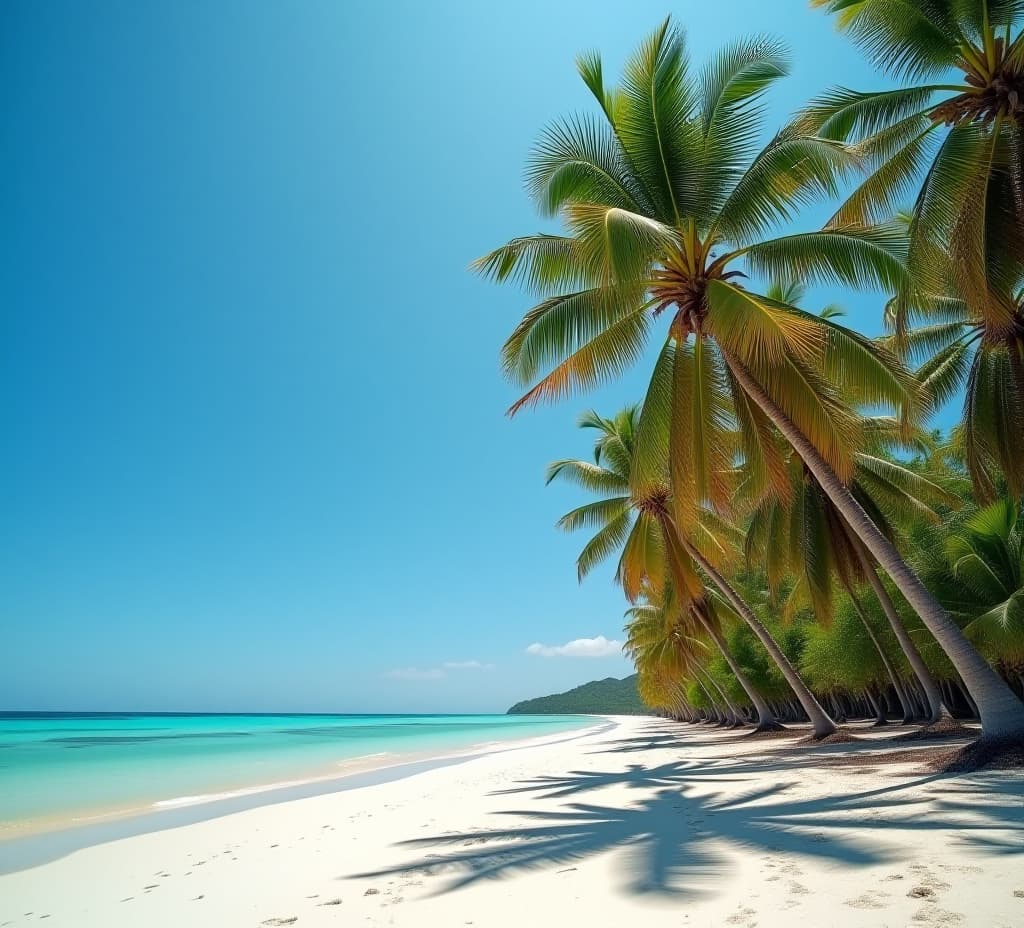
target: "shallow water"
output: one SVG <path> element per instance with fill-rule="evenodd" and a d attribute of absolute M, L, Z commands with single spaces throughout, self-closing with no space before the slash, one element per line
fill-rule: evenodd
<path fill-rule="evenodd" d="M 79 822 L 117 812 L 172 807 L 257 787 L 343 773 L 359 759 L 398 760 L 403 756 L 458 750 L 485 743 L 553 734 L 593 724 L 594 719 L 582 716 L 431 715 L 237 715 L 73 714 L 0 713 L 0 834 L 39 825 Z"/>

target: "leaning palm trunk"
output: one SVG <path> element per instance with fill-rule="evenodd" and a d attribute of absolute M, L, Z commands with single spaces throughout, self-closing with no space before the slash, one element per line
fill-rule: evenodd
<path fill-rule="evenodd" d="M 865 689 L 865 695 L 867 700 L 875 714 L 875 719 L 874 726 L 880 726 L 887 725 L 888 721 L 886 715 L 881 696 L 877 699 L 871 692 L 870 689 Z"/>
<path fill-rule="evenodd" d="M 719 723 L 725 722 L 725 717 L 719 706 L 718 702 L 709 689 L 700 678 L 699 674 L 695 674 L 694 678 L 700 688 L 703 692 L 708 701 L 709 707 L 707 711 L 708 718 L 708 722 L 713 718 Z"/>
<path fill-rule="evenodd" d="M 944 708 L 941 691 L 918 650 L 906 630 L 884 585 L 879 578 L 871 561 L 859 539 L 855 539 L 855 547 L 868 580 L 877 597 L 899 643 L 923 689 L 927 703 L 929 724 L 934 724 L 945 718 L 951 718 L 950 713 Z"/>
<path fill-rule="evenodd" d="M 746 393 L 779 430 L 802 459 L 849 526 L 891 578 L 951 660 L 978 707 L 984 737 L 995 739 L 1024 739 L 1024 705 L 968 640 L 904 561 L 895 547 L 881 532 L 814 446 L 734 355 L 723 349 L 722 353 L 731 371 Z"/>
<path fill-rule="evenodd" d="M 754 707 L 758 717 L 756 731 L 776 731 L 784 728 L 777 719 L 765 700 L 753 685 L 735 660 L 724 638 L 705 614 L 702 607 L 694 610 L 701 624 L 717 647 Z M 679 546 L 684 544 L 673 522 L 666 514 L 660 517 L 659 522 L 669 556 L 669 564 L 676 574 L 681 571 Z"/>
<path fill-rule="evenodd" d="M 812 724 L 813 736 L 818 740 L 836 732 L 836 725 L 822 707 L 767 629 L 726 579 L 702 553 L 685 539 L 681 539 L 685 550 L 708 576 L 716 587 L 759 639 L 788 682 Z"/>
<path fill-rule="evenodd" d="M 910 721 L 914 713 L 902 684 L 892 664 L 889 660 L 858 600 L 849 584 L 845 584 L 847 592 L 860 619 L 878 654 L 900 702 L 904 717 L 904 722 Z"/>
<path fill-rule="evenodd" d="M 775 716 L 767 703 L 737 663 L 721 633 L 701 614 L 700 620 L 706 632 L 718 648 L 733 674 L 751 701 L 757 715 L 757 731 L 776 731 L 784 728 Z"/>
<path fill-rule="evenodd" d="M 717 693 L 718 693 L 726 708 L 725 719 L 727 723 L 736 726 L 743 725 L 744 723 L 742 714 L 739 709 L 724 690 L 712 676 L 706 671 L 699 667 L 696 668 L 698 673 L 702 673 L 706 679 Z"/>

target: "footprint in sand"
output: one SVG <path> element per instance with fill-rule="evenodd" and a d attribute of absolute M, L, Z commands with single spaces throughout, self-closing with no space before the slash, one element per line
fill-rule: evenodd
<path fill-rule="evenodd" d="M 908 891 L 908 896 L 922 898 L 927 898 L 935 896 L 939 892 L 950 890 L 950 884 L 929 874 L 922 877 L 919 882 Z"/>
<path fill-rule="evenodd" d="M 268 926 L 268 928 L 278 928 L 278 926 L 287 926 L 293 924 L 298 920 L 298 916 L 290 916 L 292 917 L 278 918 L 273 918 L 265 920 L 261 923 L 264 926 Z"/>
<path fill-rule="evenodd" d="M 739 925 L 745 928 L 754 928 L 757 924 L 756 919 L 757 911 L 750 908 L 741 908 L 738 912 L 727 918 L 726 922 L 731 925 Z"/>
<path fill-rule="evenodd" d="M 845 900 L 844 904 L 851 907 L 859 909 L 881 909 L 886 908 L 889 904 L 887 900 L 890 894 L 872 891 L 868 891 L 852 899 Z"/>
<path fill-rule="evenodd" d="M 957 912 L 944 909 L 939 906 L 938 894 L 951 888 L 950 884 L 936 877 L 927 865 L 915 864 L 908 869 L 914 871 L 918 881 L 907 893 L 908 897 L 922 900 L 924 904 L 912 915 L 912 922 L 919 924 L 946 926 L 960 925 L 964 920 L 964 916 Z"/>
<path fill-rule="evenodd" d="M 942 864 L 941 868 L 948 871 L 951 870 L 959 873 L 970 874 L 980 874 L 984 872 L 983 868 L 969 865 L 962 865 Z"/>
<path fill-rule="evenodd" d="M 317 904 L 320 906 L 334 906 L 341 905 L 343 901 L 341 898 L 337 898 L 325 901 Z"/>
<path fill-rule="evenodd" d="M 960 925 L 964 920 L 964 916 L 959 913 L 942 909 L 933 904 L 924 906 L 912 916 L 912 922 L 930 925 L 947 926 Z"/>

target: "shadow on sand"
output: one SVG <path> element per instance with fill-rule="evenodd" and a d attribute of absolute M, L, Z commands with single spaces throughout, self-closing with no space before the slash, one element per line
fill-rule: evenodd
<path fill-rule="evenodd" d="M 994 854 L 1024 854 L 1019 834 L 1024 822 L 1024 779 L 963 780 L 933 774 L 866 791 L 806 799 L 786 798 L 798 780 L 779 781 L 786 767 L 773 758 L 770 763 L 692 760 L 649 766 L 634 764 L 621 771 L 588 770 L 530 780 L 492 795 L 527 794 L 538 800 L 564 799 L 612 786 L 643 792 L 634 802 L 608 805 L 578 801 L 560 807 L 506 810 L 497 814 L 527 820 L 508 828 L 442 834 L 402 842 L 400 846 L 425 852 L 423 857 L 405 865 L 357 875 L 366 878 L 415 872 L 448 877 L 434 893 L 450 892 L 482 880 L 553 868 L 565 868 L 617 847 L 626 851 L 622 873 L 625 889 L 630 893 L 691 897 L 715 891 L 730 867 L 730 852 L 793 855 L 858 866 L 884 863 L 903 859 L 895 842 L 878 841 L 878 832 L 887 829 L 950 831 L 954 835 L 943 839 L 963 842 Z M 738 793 L 707 792 L 708 784 L 725 783 L 760 772 L 774 773 L 773 782 Z M 929 783 L 926 796 L 910 796 L 907 791 Z"/>

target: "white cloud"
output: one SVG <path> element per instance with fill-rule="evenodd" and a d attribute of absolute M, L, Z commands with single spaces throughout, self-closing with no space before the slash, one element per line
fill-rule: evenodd
<path fill-rule="evenodd" d="M 388 671 L 385 676 L 393 679 L 408 680 L 434 680 L 443 679 L 446 675 L 444 671 L 440 668 L 424 668 L 408 667 L 395 669 Z"/>
<path fill-rule="evenodd" d="M 398 668 L 387 671 L 384 676 L 391 679 L 418 681 L 427 681 L 445 679 L 448 675 L 446 671 L 493 670 L 495 665 L 475 660 L 468 660 L 464 661 L 448 661 L 437 667 L 422 668 L 418 667 L 412 667 Z"/>
<path fill-rule="evenodd" d="M 594 638 L 581 638 L 570 641 L 562 645 L 549 646 L 536 642 L 526 647 L 526 653 L 547 658 L 551 657 L 598 658 L 618 655 L 621 651 L 622 642 L 608 639 L 600 635 Z"/>

